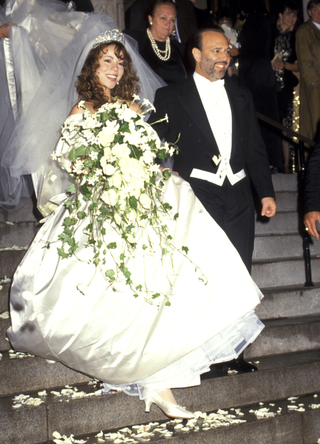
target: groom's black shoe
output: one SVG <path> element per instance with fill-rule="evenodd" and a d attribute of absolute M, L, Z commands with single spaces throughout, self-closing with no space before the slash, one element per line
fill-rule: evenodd
<path fill-rule="evenodd" d="M 235 370 L 239 373 L 243 373 L 252 372 L 258 371 L 258 370 L 257 366 L 248 362 L 244 360 L 244 359 L 241 355 L 236 359 L 225 363 L 228 367 L 231 370 Z"/>
<path fill-rule="evenodd" d="M 241 354 L 238 358 L 227 362 L 214 364 L 210 366 L 210 372 L 202 374 L 200 379 L 211 379 L 216 377 L 227 376 L 229 370 L 233 370 L 240 374 L 241 373 L 248 373 L 258 371 L 258 367 L 246 361 Z"/>

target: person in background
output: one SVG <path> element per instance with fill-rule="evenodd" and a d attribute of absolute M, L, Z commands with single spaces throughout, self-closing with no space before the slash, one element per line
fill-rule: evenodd
<path fill-rule="evenodd" d="M 195 10 L 192 0 L 173 0 L 173 2 L 176 6 L 177 12 L 175 27 L 177 41 L 185 45 L 198 27 Z M 146 29 L 149 25 L 148 14 L 151 12 L 149 11 L 152 0 L 135 0 L 128 8 L 126 12 L 127 17 L 126 24 L 126 30 L 134 30 L 144 34 Z"/>
<path fill-rule="evenodd" d="M 302 24 L 298 29 L 296 35 L 296 50 L 300 74 L 300 133 L 314 141 L 319 130 L 320 114 L 320 0 L 309 0 L 307 7 L 308 13 L 310 18 L 307 22 Z"/>
<path fill-rule="evenodd" d="M 239 52 L 239 73 L 240 85 L 247 87 L 250 91 L 252 95 L 256 111 L 278 123 L 279 121 L 275 72 L 272 70 L 270 53 L 271 37 L 271 29 L 263 0 L 245 0 L 242 9 L 243 13 L 247 15 L 243 28 L 239 36 L 239 41 L 241 45 Z M 262 137 L 266 146 L 271 172 L 275 173 L 283 170 L 283 161 L 281 139 L 278 134 L 271 126 L 259 120 L 260 129 Z"/>
<path fill-rule="evenodd" d="M 297 77 L 293 73 L 299 71 L 295 48 L 295 29 L 298 17 L 298 6 L 295 0 L 288 0 L 283 3 L 277 22 L 273 29 L 272 46 L 271 54 L 273 58 L 272 62 L 272 66 L 275 72 L 277 85 L 277 94 L 280 122 L 292 130 L 293 112 L 293 89 L 299 82 Z M 285 133 L 282 142 L 284 164 L 284 173 L 290 173 L 290 160 L 293 156 L 289 152 L 289 145 L 288 138 Z"/>
<path fill-rule="evenodd" d="M 148 22 L 148 26 L 143 33 L 138 32 L 134 30 L 125 30 L 125 34 L 129 35 L 137 40 L 140 54 L 154 71 L 158 75 L 168 84 L 178 82 L 186 78 L 187 74 L 186 68 L 184 64 L 184 46 L 171 36 L 175 28 L 177 15 L 177 11 L 176 4 L 171 0 L 152 0 L 148 5 L 147 14 Z"/>
<path fill-rule="evenodd" d="M 311 155 L 307 165 L 305 182 L 304 195 L 304 222 L 307 232 L 313 236 L 317 239 L 319 239 L 319 229 L 320 219 L 320 140 L 319 140 Z"/>

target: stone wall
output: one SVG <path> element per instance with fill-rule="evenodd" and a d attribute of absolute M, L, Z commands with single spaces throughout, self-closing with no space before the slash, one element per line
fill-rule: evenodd
<path fill-rule="evenodd" d="M 124 29 L 124 13 L 123 0 L 91 0 L 94 7 L 95 11 L 101 11 L 105 12 L 111 16 L 116 22 L 120 30 Z"/>

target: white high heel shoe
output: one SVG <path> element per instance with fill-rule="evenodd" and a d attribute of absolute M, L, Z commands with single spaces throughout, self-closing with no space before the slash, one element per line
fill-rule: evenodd
<path fill-rule="evenodd" d="M 178 405 L 167 402 L 160 396 L 158 394 L 154 394 L 154 395 L 149 397 L 145 399 L 145 404 L 146 406 L 145 411 L 150 413 L 150 407 L 152 403 L 156 404 L 168 417 L 184 419 L 190 419 L 194 418 L 194 414 L 190 412 L 183 407 Z"/>

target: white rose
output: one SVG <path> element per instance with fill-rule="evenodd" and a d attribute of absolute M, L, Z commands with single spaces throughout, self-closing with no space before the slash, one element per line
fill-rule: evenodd
<path fill-rule="evenodd" d="M 144 208 L 149 209 L 151 206 L 151 200 L 147 194 L 141 194 L 140 198 L 139 199 L 139 200 L 141 204 Z"/>
<path fill-rule="evenodd" d="M 116 144 L 112 149 L 112 154 L 120 158 L 124 156 L 129 156 L 130 152 L 130 150 L 127 146 L 126 144 Z"/>
<path fill-rule="evenodd" d="M 104 127 L 98 136 L 99 143 L 104 146 L 110 144 L 114 139 L 114 133 L 111 129 L 111 132 L 108 127 Z"/>
<path fill-rule="evenodd" d="M 115 187 L 116 188 L 120 188 L 122 183 L 121 174 L 118 172 L 116 172 L 116 173 L 111 176 L 113 177 L 110 177 L 109 182 L 110 185 Z"/>
<path fill-rule="evenodd" d="M 100 161 L 101 167 L 102 165 L 103 173 L 108 176 L 112 176 L 115 172 L 116 171 L 114 166 L 112 164 L 108 163 L 107 164 L 107 159 L 104 157 L 102 157 Z"/>
<path fill-rule="evenodd" d="M 134 159 L 126 157 L 122 157 L 121 159 L 120 157 L 119 165 L 121 172 L 125 175 L 132 174 L 135 169 L 136 167 L 137 169 L 137 164 L 138 162 Z"/>
<path fill-rule="evenodd" d="M 118 199 L 118 195 L 116 191 L 113 189 L 112 189 L 104 191 L 101 195 L 101 200 L 102 200 L 108 205 L 114 206 L 117 203 Z"/>
<path fill-rule="evenodd" d="M 108 159 L 112 158 L 112 152 L 110 147 L 105 147 L 104 150 L 104 156 L 107 160 Z"/>

